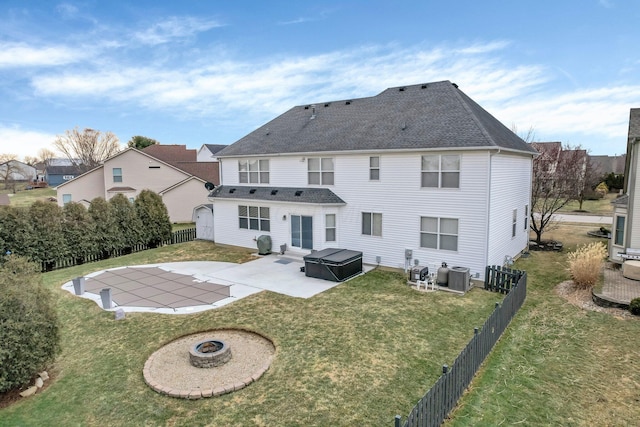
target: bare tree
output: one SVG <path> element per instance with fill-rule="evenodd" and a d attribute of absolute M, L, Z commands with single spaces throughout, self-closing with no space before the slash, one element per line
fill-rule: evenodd
<path fill-rule="evenodd" d="M 108 158 L 118 153 L 121 149 L 118 139 L 115 134 L 108 132 L 103 133 L 97 130 L 86 128 L 81 132 L 77 127 L 72 130 L 65 131 L 65 135 L 57 136 L 54 145 L 61 152 L 75 165 L 85 169 L 90 169 L 99 165 Z"/>
<path fill-rule="evenodd" d="M 15 193 L 15 184 L 17 180 L 24 180 L 28 179 L 28 175 L 24 168 L 21 166 L 21 162 L 17 161 L 18 156 L 14 154 L 0 154 L 0 179 L 3 181 L 5 189 L 12 188 Z"/>
<path fill-rule="evenodd" d="M 38 162 L 38 158 L 33 156 L 24 156 L 24 163 L 28 165 L 33 166 Z"/>
<path fill-rule="evenodd" d="M 535 142 L 531 145 L 541 153 L 533 162 L 532 185 L 532 204 L 530 214 L 530 227 L 536 235 L 536 243 L 540 244 L 542 240 L 542 234 L 546 231 L 553 229 L 555 224 L 552 219 L 554 214 L 572 200 L 578 200 L 585 187 L 588 158 L 586 151 L 579 147 L 562 147 L 561 142 L 543 143 Z"/>
<path fill-rule="evenodd" d="M 38 151 L 38 161 L 42 163 L 46 166 L 49 166 L 51 162 L 56 156 L 55 152 L 51 150 L 46 148 L 43 148 Z"/>
<path fill-rule="evenodd" d="M 602 171 L 600 165 L 592 161 L 587 154 L 586 160 L 584 176 L 580 186 L 580 191 L 578 196 L 579 210 L 582 211 L 584 201 L 595 194 L 595 188 L 602 180 Z"/>

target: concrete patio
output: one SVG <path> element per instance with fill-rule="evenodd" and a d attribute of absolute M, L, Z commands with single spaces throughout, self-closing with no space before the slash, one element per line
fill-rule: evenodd
<path fill-rule="evenodd" d="M 640 281 L 629 279 L 622 275 L 622 270 L 618 264 L 609 263 L 604 269 L 604 282 L 601 290 L 594 290 L 593 295 L 594 302 L 601 306 L 608 307 L 616 307 L 628 309 L 631 300 L 640 297 Z"/>

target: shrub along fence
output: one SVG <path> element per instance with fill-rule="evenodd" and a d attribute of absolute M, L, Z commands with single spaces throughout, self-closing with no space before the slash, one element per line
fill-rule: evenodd
<path fill-rule="evenodd" d="M 106 259 L 120 256 L 151 249 L 150 245 L 142 244 L 137 244 L 132 247 L 121 250 L 114 251 L 110 253 L 100 253 L 86 254 L 81 258 L 55 258 L 41 262 L 41 271 L 43 272 L 66 268 L 90 262 L 94 262 Z M 171 233 L 171 238 L 163 241 L 161 246 L 187 242 L 195 240 L 196 236 L 196 227 L 177 231 Z"/>
<path fill-rule="evenodd" d="M 473 337 L 455 360 L 450 368 L 445 364 L 442 369 L 442 374 L 435 384 L 418 402 L 411 411 L 403 424 L 400 414 L 395 417 L 395 427 L 431 427 L 440 426 L 444 420 L 454 408 L 462 394 L 469 385 L 477 371 L 525 300 L 527 279 L 526 272 L 510 269 L 511 278 L 518 277 L 518 281 L 510 283 L 508 293 L 501 304 L 497 302 L 494 310 L 481 329 L 475 328 Z M 493 273 L 485 275 L 485 289 L 501 293 L 506 286 L 498 286 L 502 279 L 495 280 L 495 276 L 501 277 L 504 270 L 501 266 L 487 267 L 487 273 Z"/>

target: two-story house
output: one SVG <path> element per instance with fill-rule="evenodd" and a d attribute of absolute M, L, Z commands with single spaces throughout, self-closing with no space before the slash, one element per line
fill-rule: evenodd
<path fill-rule="evenodd" d="M 246 247 L 256 247 L 255 239 L 263 234 L 270 235 L 276 251 L 283 244 L 288 250 L 301 254 L 330 247 L 362 251 L 364 263 L 400 268 L 412 267 L 417 260 L 423 265 L 446 263 L 453 266 L 468 267 L 472 275 L 483 277 L 486 264 L 504 264 L 505 257 L 517 257 L 528 244 L 532 159 L 537 152 L 466 95 L 454 83 L 443 81 L 432 83 L 390 88 L 373 97 L 319 103 L 294 107 L 216 154 L 220 162 L 221 184 L 209 196 L 215 212 L 214 233 L 215 242 Z"/>
<path fill-rule="evenodd" d="M 78 202 L 88 205 L 93 198 L 101 197 L 107 200 L 117 194 L 122 194 L 132 201 L 144 189 L 152 190 L 160 195 L 167 208 L 171 222 L 191 222 L 194 206 L 207 202 L 208 192 L 205 188 L 205 183 L 210 182 L 214 184 L 219 182 L 218 162 L 196 162 L 196 149 L 188 149 L 183 145 L 163 145 L 155 144 L 140 150 L 128 148 L 109 158 L 101 165 L 75 178 L 60 184 L 57 188 L 58 205 L 63 205 L 71 201 Z"/>

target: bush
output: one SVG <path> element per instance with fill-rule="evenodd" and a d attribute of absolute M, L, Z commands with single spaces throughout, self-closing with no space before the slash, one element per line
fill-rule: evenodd
<path fill-rule="evenodd" d="M 609 190 L 609 189 L 605 182 L 601 182 L 595 189 L 595 193 L 597 194 L 599 198 L 603 198 L 608 194 Z"/>
<path fill-rule="evenodd" d="M 633 314 L 636 315 L 640 315 L 640 296 L 639 298 L 635 298 L 631 300 L 629 307 L 629 311 Z"/>
<path fill-rule="evenodd" d="M 142 242 L 152 247 L 157 247 L 161 246 L 162 242 L 171 238 L 172 227 L 166 206 L 158 194 L 150 190 L 142 190 L 135 200 L 134 204 L 136 213 L 142 224 Z"/>
<path fill-rule="evenodd" d="M 51 292 L 42 285 L 37 264 L 30 262 L 25 258 L 13 255 L 8 257 L 0 269 L 0 393 L 25 385 L 40 371 L 53 361 L 59 349 L 59 327 Z"/>
<path fill-rule="evenodd" d="M 569 264 L 568 269 L 575 284 L 578 288 L 588 289 L 594 286 L 599 279 L 605 258 L 607 255 L 606 247 L 600 242 L 596 242 L 578 247 L 575 252 L 569 252 L 568 259 Z"/>

